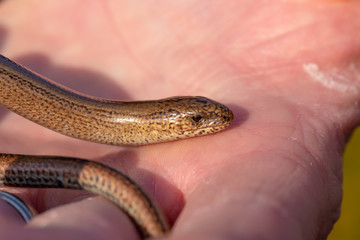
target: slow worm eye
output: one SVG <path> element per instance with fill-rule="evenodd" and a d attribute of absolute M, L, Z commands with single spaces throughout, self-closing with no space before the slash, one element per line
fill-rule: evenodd
<path fill-rule="evenodd" d="M 195 115 L 191 117 L 191 119 L 194 123 L 198 123 L 202 121 L 203 119 L 204 118 L 200 115 Z"/>

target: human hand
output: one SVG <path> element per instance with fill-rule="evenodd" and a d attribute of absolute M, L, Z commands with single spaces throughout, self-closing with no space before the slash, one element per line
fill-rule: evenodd
<path fill-rule="evenodd" d="M 210 1 L 174 2 L 100 1 L 85 5 L 80 1 L 43 2 L 34 0 L 23 3 L 4 1 L 0 4 L 0 31 L 3 54 L 61 83 L 88 94 L 107 98 L 128 100 L 141 99 L 154 99 L 177 95 L 203 95 L 229 105 L 235 113 L 234 125 L 224 132 L 208 136 L 161 144 L 133 148 L 108 146 L 81 141 L 57 134 L 4 110 L 0 127 L 2 152 L 75 156 L 101 161 L 123 171 L 143 186 L 158 203 L 172 223 L 176 220 L 168 239 L 320 239 L 325 237 L 338 217 L 341 197 L 341 156 L 345 141 L 354 127 L 359 123 L 358 109 L 359 93 L 357 56 L 359 44 L 354 35 L 358 27 L 358 2 L 293 2 L 273 1 L 269 4 L 252 1 Z M 101 239 L 137 238 L 137 233 L 125 216 L 113 206 L 99 197 L 89 201 L 74 201 L 85 196 L 83 192 L 59 190 L 31 190 L 21 191 L 20 196 L 35 206 L 41 212 L 48 210 L 37 217 L 25 228 L 19 217 L 5 205 L 0 205 L 0 231 L 10 239 L 34 238 Z"/>

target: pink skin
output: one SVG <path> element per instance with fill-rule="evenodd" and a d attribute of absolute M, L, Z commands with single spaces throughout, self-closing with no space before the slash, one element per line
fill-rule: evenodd
<path fill-rule="evenodd" d="M 109 146 L 72 139 L 36 125 L 6 110 L 1 108 L 0 151 L 13 153 L 66 155 L 98 160 L 122 170 L 142 185 L 156 201 L 174 226 L 167 239 L 324 239 L 339 216 L 341 199 L 342 167 L 342 153 L 346 140 L 359 122 L 359 53 L 360 5 L 358 1 L 196 1 L 192 0 L 184 1 L 82 1 L 78 0 L 48 1 L 30 0 L 21 2 L 4 0 L 0 4 L 0 43 L 1 53 L 59 82 L 84 93 L 114 99 L 154 99 L 177 95 L 203 95 L 227 104 L 233 108 L 235 115 L 234 125 L 228 130 L 209 136 L 142 147 L 125 147 Z M 139 239 L 129 219 L 111 204 L 98 197 L 84 201 L 88 194 L 82 191 L 19 189 L 6 189 L 18 194 L 42 212 L 27 226 L 12 208 L 0 201 L 0 233 L 6 239 Z"/>

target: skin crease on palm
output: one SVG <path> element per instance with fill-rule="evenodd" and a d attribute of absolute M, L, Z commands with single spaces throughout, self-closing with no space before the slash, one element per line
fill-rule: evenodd
<path fill-rule="evenodd" d="M 120 169 L 142 185 L 155 200 L 172 223 L 176 222 L 167 239 L 324 239 L 339 216 L 342 193 L 342 152 L 352 129 L 359 124 L 360 72 L 358 63 L 359 53 L 360 5 L 358 1 L 193 1 L 125 1 L 82 1 L 78 0 L 50 1 L 33 0 L 21 1 L 6 1 L 0 1 L 0 45 L 1 53 L 60 83 L 84 93 L 99 97 L 124 100 L 155 99 L 178 95 L 203 95 L 229 105 L 235 113 L 234 123 L 228 130 L 213 135 L 167 143 L 138 147 L 108 146 L 69 138 L 39 126 L 4 109 L 0 111 L 0 151 L 11 153 L 64 155 L 96 160 Z M 5 188 L 32 204 L 41 213 L 26 226 L 19 215 L 4 202 L 0 202 L 0 230 L 2 239 L 139 239 L 130 221 L 114 205 L 99 197 L 87 198 L 89 194 L 83 191 Z"/>

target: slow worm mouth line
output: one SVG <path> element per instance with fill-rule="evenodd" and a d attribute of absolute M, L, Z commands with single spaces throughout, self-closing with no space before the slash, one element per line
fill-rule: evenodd
<path fill-rule="evenodd" d="M 224 129 L 230 125 L 233 116 L 231 110 L 219 103 L 204 97 L 194 97 L 188 96 L 167 98 L 154 101 L 142 101 L 126 102 L 102 100 L 74 92 L 69 89 L 53 83 L 7 58 L 0 54 L 0 104 L 26 118 L 47 128 L 72 137 L 100 143 L 116 145 L 142 145 L 174 140 L 180 138 L 193 137 L 213 133 Z M 0 154 L 0 185 L 9 186 L 84 189 L 103 196 L 109 199 L 126 212 L 133 219 L 143 238 L 151 236 L 155 237 L 163 235 L 169 229 L 168 224 L 160 211 L 145 192 L 132 180 L 120 172 L 101 164 L 81 159 L 50 156 L 31 156 L 11 154 Z M 164 133 L 163 129 L 168 127 L 169 131 L 175 131 L 170 128 L 170 123 L 160 125 L 156 123 L 156 119 L 176 113 L 180 116 L 186 116 L 188 112 L 192 114 L 197 111 L 204 114 L 204 111 L 219 112 L 219 116 L 224 116 L 222 124 L 216 119 L 217 124 L 194 130 L 188 134 L 174 132 L 170 134 L 151 135 L 151 132 L 158 128 L 158 133 Z M 179 124 L 186 124 L 187 129 L 192 126 L 185 117 L 179 117 Z M 113 116 L 123 116 L 123 118 L 117 118 Z"/>

